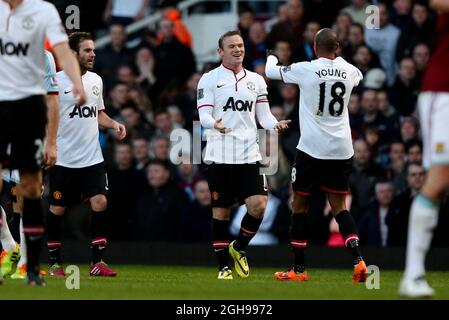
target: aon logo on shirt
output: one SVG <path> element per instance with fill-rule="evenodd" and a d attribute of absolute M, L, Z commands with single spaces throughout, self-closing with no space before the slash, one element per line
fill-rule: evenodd
<path fill-rule="evenodd" d="M 97 107 L 95 106 L 86 106 L 82 107 L 78 106 L 75 106 L 73 110 L 69 115 L 69 116 L 71 119 L 76 116 L 77 116 L 80 118 L 88 118 L 97 117 Z"/>
<path fill-rule="evenodd" d="M 13 55 L 17 56 L 24 55 L 22 56 L 27 56 L 30 44 L 29 43 L 25 43 L 25 44 L 20 42 L 18 43 L 8 42 L 4 43 L 2 39 L 0 39 L 0 54 L 3 55 L 7 55 L 11 56 Z"/>
<path fill-rule="evenodd" d="M 253 105 L 253 101 L 248 101 L 236 100 L 235 102 L 233 97 L 229 97 L 228 101 L 227 101 L 225 106 L 223 107 L 223 111 L 227 111 L 228 109 L 232 109 L 232 111 L 247 111 L 251 112 Z"/>

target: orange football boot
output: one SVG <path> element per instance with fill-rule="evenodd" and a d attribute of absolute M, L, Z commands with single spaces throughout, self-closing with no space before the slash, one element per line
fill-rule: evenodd
<path fill-rule="evenodd" d="M 277 280 L 284 281 L 308 281 L 308 275 L 306 271 L 305 271 L 302 273 L 296 273 L 293 268 L 287 271 L 277 272 L 275 273 L 275 277 Z"/>
<path fill-rule="evenodd" d="M 358 264 L 354 266 L 354 272 L 353 279 L 353 283 L 357 283 L 366 282 L 367 276 L 367 268 L 365 263 L 362 259 Z"/>

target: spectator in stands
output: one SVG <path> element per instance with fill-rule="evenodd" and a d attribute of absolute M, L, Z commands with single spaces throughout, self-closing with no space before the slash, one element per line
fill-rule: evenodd
<path fill-rule="evenodd" d="M 193 202 L 189 203 L 182 213 L 179 233 L 181 242 L 210 242 L 212 238 L 211 234 L 212 226 L 212 219 L 211 196 L 209 190 L 207 181 L 201 180 L 194 185 L 194 198 Z"/>
<path fill-rule="evenodd" d="M 188 155 L 182 158 L 181 164 L 177 165 L 177 175 L 179 179 L 177 183 L 177 187 L 185 192 L 188 196 L 192 202 L 195 198 L 194 189 L 197 182 L 204 179 L 204 178 L 197 165 L 191 163 Z"/>
<path fill-rule="evenodd" d="M 374 196 L 374 186 L 376 181 L 382 177 L 383 173 L 382 169 L 380 166 L 373 162 L 368 145 L 364 139 L 359 139 L 354 142 L 354 153 L 353 170 L 349 178 L 352 197 L 351 212 L 356 219 L 363 207 L 367 206 Z"/>
<path fill-rule="evenodd" d="M 335 23 L 333 26 L 333 28 L 337 34 L 338 39 L 342 46 L 345 46 L 348 40 L 349 32 L 351 24 L 352 26 L 353 21 L 351 17 L 352 16 L 345 12 L 340 12 L 336 19 Z"/>
<path fill-rule="evenodd" d="M 407 185 L 406 189 L 394 197 L 390 214 L 389 223 L 391 232 L 390 233 L 388 246 L 405 246 L 407 238 L 408 221 L 410 208 L 414 198 L 418 194 L 424 183 L 426 174 L 424 169 L 419 163 L 409 163 L 407 170 Z"/>
<path fill-rule="evenodd" d="M 351 27 L 350 25 L 349 31 L 348 38 L 346 42 L 342 44 L 343 48 L 342 47 L 343 56 L 348 62 L 353 63 L 353 57 L 355 53 L 356 49 L 362 45 L 365 45 L 364 36 L 364 26 L 358 23 L 352 23 Z"/>
<path fill-rule="evenodd" d="M 388 119 L 392 122 L 397 122 L 398 118 L 394 108 L 393 107 L 390 102 L 389 99 L 387 91 L 382 89 L 383 90 L 378 90 L 376 94 L 376 98 L 378 103 L 378 108 L 381 113 Z"/>
<path fill-rule="evenodd" d="M 348 105 L 348 108 L 350 124 L 352 134 L 352 138 L 355 139 L 359 138 L 362 132 L 363 128 L 363 114 L 361 108 L 360 99 L 360 95 L 357 93 L 353 91 L 351 94 Z"/>
<path fill-rule="evenodd" d="M 145 120 L 150 123 L 150 124 L 154 122 L 154 117 L 153 106 L 150 100 L 146 94 L 145 94 L 140 86 L 136 85 L 136 86 L 131 87 L 128 92 L 129 100 L 135 104 L 142 113 Z"/>
<path fill-rule="evenodd" d="M 307 23 L 304 33 L 304 39 L 302 43 L 298 46 L 293 55 L 295 62 L 310 61 L 316 59 L 316 57 L 313 46 L 314 42 L 315 35 L 321 28 L 319 22 L 312 21 Z M 285 63 L 280 59 L 281 65 L 287 65 L 290 63 Z"/>
<path fill-rule="evenodd" d="M 134 237 L 134 227 L 136 215 L 136 204 L 137 196 L 142 190 L 144 181 L 143 176 L 135 169 L 133 161 L 131 145 L 124 143 L 119 143 L 115 145 L 114 158 L 115 167 L 108 171 L 108 177 L 109 191 L 108 195 L 110 218 L 110 234 L 113 240 L 132 240 Z"/>
<path fill-rule="evenodd" d="M 405 145 L 400 141 L 394 141 L 390 144 L 389 157 L 389 161 L 388 166 L 386 169 L 387 173 L 387 177 L 393 182 L 394 188 L 396 192 L 402 192 L 406 187 L 406 178 Z"/>
<path fill-rule="evenodd" d="M 128 65 L 122 65 L 117 68 L 116 73 L 116 80 L 124 83 L 130 88 L 136 85 L 136 76 L 134 73 L 133 69 Z"/>
<path fill-rule="evenodd" d="M 402 33 L 398 41 L 396 53 L 396 60 L 399 61 L 403 58 L 411 56 L 413 49 L 416 45 L 420 43 L 424 43 L 430 46 L 433 41 L 433 36 L 435 28 L 435 23 L 430 17 L 429 13 L 429 9 L 425 3 L 421 1 L 418 1 L 413 4 L 412 17 L 413 21 L 410 27 L 407 31 Z"/>
<path fill-rule="evenodd" d="M 423 154 L 423 146 L 421 141 L 417 139 L 413 139 L 415 140 L 410 140 L 405 144 L 406 156 L 407 163 L 411 163 L 422 164 Z"/>
<path fill-rule="evenodd" d="M 245 44 L 245 47 L 247 47 L 249 42 L 249 31 L 251 26 L 254 22 L 254 14 L 253 10 L 246 6 L 242 6 L 239 11 L 239 19 L 237 27 L 241 34 Z"/>
<path fill-rule="evenodd" d="M 412 0 L 394 0 L 393 5 L 393 9 L 391 12 L 391 23 L 397 27 L 403 32 L 405 31 L 408 32 L 413 24 L 413 20 L 411 15 L 412 7 Z"/>
<path fill-rule="evenodd" d="M 156 130 L 155 134 L 158 136 L 163 136 L 169 138 L 171 133 L 173 129 L 179 127 L 178 125 L 174 125 L 171 118 L 169 113 L 165 110 L 160 110 L 156 112 L 155 117 L 155 124 Z"/>
<path fill-rule="evenodd" d="M 153 134 L 153 130 L 150 125 L 142 115 L 142 113 L 134 103 L 129 102 L 123 106 L 121 110 L 120 114 L 128 133 L 128 137 L 133 138 L 139 136 L 146 137 L 144 138 L 150 139 Z"/>
<path fill-rule="evenodd" d="M 245 60 L 246 60 L 244 64 L 247 69 L 253 71 L 256 65 L 266 60 L 266 34 L 264 25 L 260 22 L 255 22 L 250 26 L 249 33 L 249 38 L 247 46 L 245 48 Z"/>
<path fill-rule="evenodd" d="M 121 24 L 111 24 L 109 28 L 109 34 L 111 38 L 111 43 L 102 49 L 97 50 L 96 54 L 95 71 L 101 75 L 105 82 L 105 86 L 107 89 L 111 87 L 112 82 L 116 73 L 117 67 L 121 65 L 133 65 L 134 61 L 134 55 L 132 51 L 126 47 L 126 34 L 124 26 Z"/>
<path fill-rule="evenodd" d="M 361 45 L 355 50 L 355 54 L 352 58 L 352 60 L 355 66 L 364 74 L 366 74 L 370 69 L 379 67 L 378 66 L 374 58 L 373 59 L 373 54 L 371 50 L 365 45 Z"/>
<path fill-rule="evenodd" d="M 287 0 L 288 12 L 288 20 L 284 22 L 279 22 L 274 25 L 271 30 L 267 37 L 266 44 L 267 42 L 267 47 L 273 49 L 276 42 L 282 40 L 287 41 L 291 43 L 292 48 L 293 52 L 302 41 L 302 37 L 304 30 L 305 23 L 304 18 L 304 6 L 302 0 Z"/>
<path fill-rule="evenodd" d="M 106 105 L 108 114 L 112 118 L 117 117 L 120 113 L 121 108 L 125 105 L 129 98 L 128 91 L 128 86 L 124 83 L 120 82 L 116 82 L 112 87 L 112 88 L 109 92 L 109 97 Z"/>
<path fill-rule="evenodd" d="M 146 188 L 138 197 L 136 205 L 137 209 L 136 232 L 137 240 L 146 241 L 174 241 L 179 238 L 178 233 L 180 216 L 183 209 L 188 202 L 186 194 L 172 183 L 170 179 L 170 171 L 166 162 L 158 160 L 152 160 L 147 169 L 147 184 Z"/>
<path fill-rule="evenodd" d="M 277 23 L 287 23 L 289 19 L 289 8 L 288 3 L 283 3 L 278 6 L 277 11 L 276 18 L 277 16 Z"/>
<path fill-rule="evenodd" d="M 378 3 L 379 13 L 379 23 L 380 29 L 369 28 L 365 30 L 365 43 L 379 56 L 380 62 L 387 75 L 388 84 L 391 85 L 394 81 L 396 73 L 396 64 L 395 60 L 396 46 L 400 34 L 400 30 L 389 22 L 389 15 L 387 7 L 384 3 Z"/>
<path fill-rule="evenodd" d="M 389 94 L 390 100 L 392 104 L 395 108 L 397 112 L 400 116 L 408 116 L 414 113 L 416 106 L 418 95 L 419 88 L 419 84 L 416 78 L 416 67 L 413 58 L 403 58 L 400 63 L 400 66 L 398 71 L 398 75 L 394 84 L 390 89 Z"/>
<path fill-rule="evenodd" d="M 421 81 L 424 71 L 427 67 L 430 57 L 430 49 L 428 45 L 424 43 L 419 43 L 413 48 L 413 52 L 412 57 L 415 63 L 417 76 L 416 74 L 416 79 L 418 83 L 421 83 Z"/>
<path fill-rule="evenodd" d="M 285 41 L 277 41 L 274 48 L 275 53 L 277 56 L 280 64 L 283 65 L 289 65 L 293 62 L 292 59 L 292 55 L 291 46 L 289 42 Z"/>
<path fill-rule="evenodd" d="M 181 15 L 178 9 L 174 7 L 167 7 L 163 9 L 163 17 L 168 20 L 172 22 L 173 30 L 173 34 L 180 43 L 187 46 L 192 50 L 193 45 L 193 41 L 190 32 L 182 20 Z M 161 30 L 161 34 L 159 34 L 159 40 L 162 41 L 164 36 Z"/>
<path fill-rule="evenodd" d="M 369 5 L 369 1 L 367 0 L 350 0 L 351 4 L 340 11 L 348 13 L 351 17 L 352 21 L 358 23 L 364 26 L 367 18 L 367 14 L 366 9 Z"/>
<path fill-rule="evenodd" d="M 362 92 L 361 105 L 364 116 L 364 124 L 377 127 L 379 132 L 380 142 L 379 140 L 380 145 L 387 144 L 396 135 L 393 126 L 383 114 L 379 111 L 376 94 L 376 91 L 372 89 L 368 89 Z"/>
<path fill-rule="evenodd" d="M 157 79 L 155 75 L 155 67 L 156 61 L 154 55 L 152 51 L 146 47 L 142 47 L 137 51 L 136 56 L 136 63 L 138 74 L 136 80 L 137 83 L 152 101 L 154 104 L 156 100 L 154 97 L 158 94 L 154 90 Z"/>
<path fill-rule="evenodd" d="M 158 136 L 156 135 L 151 142 L 151 151 L 150 155 L 152 159 L 156 159 L 164 161 L 168 161 L 169 159 L 170 145 L 170 139 L 164 136 Z"/>
<path fill-rule="evenodd" d="M 418 120 L 412 116 L 407 116 L 409 117 L 405 117 L 401 118 L 400 123 L 400 127 L 401 141 L 405 143 L 408 143 L 409 141 L 417 139 L 418 135 Z"/>
<path fill-rule="evenodd" d="M 390 236 L 389 223 L 391 212 L 391 206 L 394 195 L 394 189 L 393 184 L 389 181 L 378 181 L 375 186 L 375 200 L 370 203 L 366 208 L 365 207 L 357 221 L 360 243 L 365 246 L 377 246 L 386 247 L 389 241 Z"/>
<path fill-rule="evenodd" d="M 191 49 L 187 46 L 179 42 L 179 40 L 174 36 L 173 23 L 166 19 L 162 19 L 159 24 L 161 37 L 161 41 L 159 45 L 156 49 L 156 63 L 154 72 L 157 80 L 156 85 L 155 92 L 162 92 L 166 87 L 169 82 L 175 80 L 179 83 L 184 83 L 196 69 L 196 65 L 195 58 Z"/>
<path fill-rule="evenodd" d="M 132 140 L 132 149 L 134 158 L 136 163 L 135 164 L 135 169 L 142 173 L 146 172 L 147 167 L 150 161 L 150 148 L 149 141 L 144 137 L 137 137 Z"/>
<path fill-rule="evenodd" d="M 185 89 L 179 92 L 173 100 L 174 105 L 178 106 L 181 111 L 185 124 L 184 128 L 191 132 L 193 127 L 193 120 L 198 118 L 198 112 L 196 106 L 196 99 L 198 82 L 201 77 L 200 73 L 194 72 L 189 78 L 186 83 Z"/>
<path fill-rule="evenodd" d="M 125 26 L 141 19 L 148 13 L 149 5 L 150 0 L 135 0 L 131 1 L 123 0 L 107 0 L 106 6 L 103 15 L 103 21 L 107 24 L 113 24 L 117 23 Z"/>
<path fill-rule="evenodd" d="M 183 128 L 185 125 L 185 121 L 179 107 L 175 105 L 171 105 L 167 107 L 167 113 L 168 113 L 174 128 Z"/>

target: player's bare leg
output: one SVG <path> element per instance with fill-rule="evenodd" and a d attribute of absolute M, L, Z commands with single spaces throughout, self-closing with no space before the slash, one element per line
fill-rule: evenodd
<path fill-rule="evenodd" d="M 229 250 L 228 250 L 230 242 L 229 226 L 229 222 L 231 210 L 230 208 L 215 207 L 212 209 L 213 213 L 212 229 L 213 247 L 217 258 L 219 271 L 218 275 L 218 279 L 225 280 L 232 280 L 233 278 L 231 269 L 229 267 Z"/>
<path fill-rule="evenodd" d="M 328 193 L 328 198 L 332 211 L 334 217 L 339 226 L 340 233 L 344 240 L 345 245 L 352 255 L 354 268 L 353 282 L 365 282 L 367 277 L 367 270 L 366 265 L 361 256 L 357 229 L 356 224 L 352 216 L 346 207 L 346 194 Z"/>
<path fill-rule="evenodd" d="M 425 257 L 430 247 L 434 229 L 438 222 L 438 213 L 441 199 L 446 191 L 449 187 L 449 166 L 445 165 L 437 165 L 430 169 L 421 192 L 414 200 L 411 208 L 409 222 L 405 272 L 401 283 L 399 291 L 401 295 L 409 297 L 428 297 L 433 296 L 434 292 L 425 279 Z"/>
<path fill-rule="evenodd" d="M 290 233 L 290 242 L 294 256 L 294 266 L 290 270 L 278 272 L 275 273 L 275 278 L 282 281 L 308 281 L 308 275 L 305 266 L 305 251 L 307 247 L 307 213 L 309 209 L 309 195 L 304 193 L 295 193 L 293 197 L 292 206 L 292 211 Z"/>
<path fill-rule="evenodd" d="M 92 213 L 91 219 L 92 229 L 92 239 L 91 243 L 92 255 L 92 260 L 90 270 L 90 276 L 100 276 L 113 277 L 117 275 L 117 273 L 108 267 L 106 263 L 104 263 L 103 258 L 104 253 L 107 246 L 107 223 L 108 219 L 107 210 L 107 200 L 105 195 L 100 194 L 90 198 Z"/>
<path fill-rule="evenodd" d="M 44 234 L 43 215 L 43 210 L 41 202 L 42 184 L 42 173 L 40 171 L 34 173 L 20 172 L 20 178 L 24 200 L 23 223 L 27 247 L 27 283 L 31 285 L 37 285 L 44 286 L 45 284 L 39 273 L 39 258 Z"/>
<path fill-rule="evenodd" d="M 240 230 L 237 239 L 230 244 L 229 249 L 230 254 L 234 260 L 235 269 L 239 276 L 244 278 L 249 276 L 249 267 L 246 256 L 246 248 L 251 240 L 256 234 L 263 219 L 268 197 L 265 195 L 253 195 L 244 200 L 248 211 L 242 219 Z"/>
<path fill-rule="evenodd" d="M 64 270 L 62 266 L 61 260 L 62 234 L 62 228 L 63 218 L 65 211 L 65 207 L 62 206 L 50 205 L 49 211 L 47 217 L 47 242 L 48 252 L 50 259 L 50 265 L 49 274 L 52 276 L 65 276 Z"/>

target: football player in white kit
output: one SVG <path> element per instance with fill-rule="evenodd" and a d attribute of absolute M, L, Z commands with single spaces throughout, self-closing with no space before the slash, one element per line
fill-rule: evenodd
<path fill-rule="evenodd" d="M 205 166 L 206 173 L 212 198 L 213 218 L 213 246 L 219 265 L 218 279 L 232 279 L 232 272 L 228 265 L 229 253 L 234 260 L 235 270 L 240 277 L 248 277 L 249 271 L 245 250 L 261 224 L 267 201 L 267 193 L 264 187 L 264 180 L 259 170 L 261 157 L 258 146 L 256 116 L 263 129 L 280 131 L 287 130 L 290 120 L 279 121 L 271 114 L 267 94 L 267 85 L 261 76 L 242 67 L 245 51 L 243 40 L 238 31 L 229 31 L 220 37 L 218 52 L 222 59 L 222 65 L 203 75 L 199 82 L 197 92 L 197 106 L 202 127 L 206 128 L 207 142 L 204 161 L 213 163 Z M 245 203 L 248 210 L 242 221 L 238 239 L 230 243 L 229 222 L 231 207 L 236 202 Z"/>
<path fill-rule="evenodd" d="M 8 275 L 12 273 L 14 264 L 17 263 L 17 270 L 11 275 L 11 279 L 25 279 L 27 272 L 27 254 L 25 238 L 23 230 L 23 223 L 21 218 L 23 210 L 23 198 L 19 187 L 20 179 L 19 174 L 17 170 L 10 171 L 6 169 L 3 172 L 3 180 L 9 184 L 9 197 L 12 203 L 13 211 L 13 224 L 16 229 L 16 241 L 12 235 L 6 222 L 0 227 L 0 239 L 2 239 L 2 244 L 3 250 L 0 256 L 1 274 Z M 47 107 L 47 118 L 49 119 L 47 127 L 47 134 L 45 140 L 44 155 L 46 168 L 53 166 L 56 161 L 56 138 L 59 121 L 59 107 L 58 94 L 59 92 L 55 77 L 56 73 L 56 65 L 51 51 L 45 51 L 45 74 L 44 83 L 47 93 L 45 100 Z M 3 210 L 2 215 L 4 222 L 6 216 Z M 20 245 L 15 242 L 20 241 Z M 45 273 L 41 269 L 41 274 Z"/>
<path fill-rule="evenodd" d="M 77 104 L 71 93 L 73 89 L 73 84 L 65 71 L 58 72 L 56 77 L 59 88 L 60 112 L 60 124 L 57 136 L 57 165 L 49 169 L 50 206 L 47 222 L 48 248 L 50 259 L 50 275 L 59 276 L 64 276 L 64 271 L 61 265 L 61 258 L 62 218 L 67 206 L 81 200 L 81 196 L 90 201 L 91 208 L 92 234 L 91 246 L 92 250 L 92 261 L 90 269 L 90 276 L 115 276 L 116 272 L 110 269 L 103 261 L 103 254 L 107 245 L 107 203 L 106 194 L 108 189 L 103 157 L 99 141 L 99 126 L 115 130 L 117 137 L 122 140 L 126 135 L 125 127 L 107 116 L 103 100 L 103 82 L 100 76 L 90 71 L 93 67 L 95 56 L 95 47 L 91 34 L 84 32 L 75 32 L 69 35 L 69 44 L 78 61 L 81 70 L 83 87 L 86 93 L 86 104 Z"/>
<path fill-rule="evenodd" d="M 305 250 L 307 246 L 307 212 L 309 207 L 308 200 L 312 192 L 318 188 L 325 191 L 346 246 L 352 253 L 354 269 L 353 282 L 366 282 L 367 269 L 360 253 L 356 224 L 345 204 L 345 198 L 349 191 L 348 180 L 352 165 L 353 148 L 347 107 L 352 89 L 359 84 L 363 77 L 360 71 L 340 57 L 336 57 L 336 52 L 339 46 L 336 33 L 332 30 L 326 28 L 319 31 L 315 36 L 314 47 L 317 59 L 310 62 L 295 63 L 289 66 L 278 66 L 278 58 L 272 54 L 267 57 L 266 75 L 271 78 L 298 85 L 300 89 L 300 106 L 299 117 L 301 132 L 296 159 L 292 169 L 292 181 L 294 193 L 292 219 L 290 234 L 290 243 L 294 253 L 294 265 L 292 269 L 274 274 L 277 279 L 283 281 L 307 281 L 308 277 L 305 267 Z"/>
<path fill-rule="evenodd" d="M 28 254 L 27 269 L 28 285 L 46 285 L 39 275 L 39 257 L 44 234 L 42 201 L 41 197 L 43 154 L 43 144 L 47 120 L 44 99 L 45 90 L 44 85 L 44 65 L 45 57 L 43 44 L 46 36 L 52 46 L 56 55 L 64 68 L 74 83 L 73 96 L 79 96 L 80 103 L 84 103 L 85 97 L 81 82 L 79 67 L 67 44 L 67 36 L 55 6 L 47 1 L 37 0 L 1 0 L 0 5 L 0 163 L 0 171 L 3 166 L 19 170 L 24 200 L 23 223 L 27 244 Z"/>

